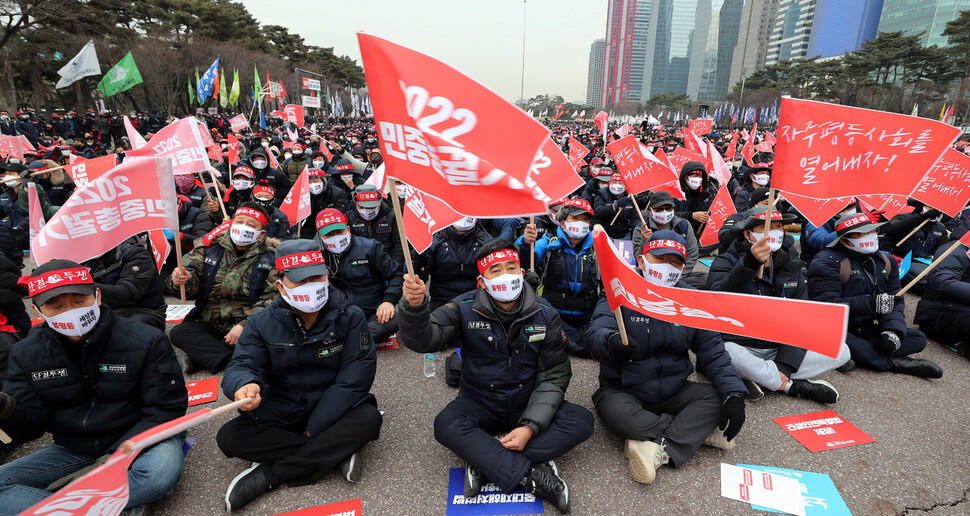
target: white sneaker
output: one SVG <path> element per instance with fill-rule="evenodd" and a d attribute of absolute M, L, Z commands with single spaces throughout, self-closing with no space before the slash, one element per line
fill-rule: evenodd
<path fill-rule="evenodd" d="M 625 442 L 625 454 L 629 461 L 629 467 L 633 478 L 636 482 L 644 484 L 651 484 L 655 479 L 657 470 L 661 465 L 669 462 L 669 457 L 666 452 L 665 447 L 662 440 L 660 444 L 650 441 L 642 441 L 627 439 Z"/>
<path fill-rule="evenodd" d="M 721 429 L 716 427 L 712 432 L 705 440 L 703 444 L 709 446 L 726 450 L 730 450 L 734 448 L 735 444 L 735 440 L 728 440 Z"/>

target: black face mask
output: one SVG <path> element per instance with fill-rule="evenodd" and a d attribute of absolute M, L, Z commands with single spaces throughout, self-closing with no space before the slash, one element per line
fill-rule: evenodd
<path fill-rule="evenodd" d="M 274 199 L 272 198 L 265 200 L 257 199 L 253 198 L 255 203 L 261 206 L 265 209 L 271 214 L 274 210 Z"/>
<path fill-rule="evenodd" d="M 383 161 L 382 157 L 380 156 L 372 156 L 370 160 L 371 163 L 376 167 L 380 165 Z"/>

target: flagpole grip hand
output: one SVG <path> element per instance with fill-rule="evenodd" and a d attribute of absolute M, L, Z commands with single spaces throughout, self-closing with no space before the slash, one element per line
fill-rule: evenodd
<path fill-rule="evenodd" d="M 523 233 L 524 243 L 531 245 L 535 243 L 537 239 L 538 235 L 537 228 L 534 223 L 529 223 L 531 224 L 527 224 Z"/>
<path fill-rule="evenodd" d="M 239 410 L 246 411 L 252 410 L 258 407 L 261 402 L 261 389 L 259 385 L 255 383 L 249 383 L 238 389 L 234 394 L 234 401 L 239 401 L 249 399 L 252 401 L 239 407 Z"/>
<path fill-rule="evenodd" d="M 425 302 L 426 292 L 426 287 L 424 282 L 419 277 L 408 274 L 404 274 L 403 295 L 404 299 L 412 306 L 419 306 Z"/>

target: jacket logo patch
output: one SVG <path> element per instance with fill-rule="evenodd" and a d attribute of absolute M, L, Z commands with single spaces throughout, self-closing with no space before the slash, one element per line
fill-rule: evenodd
<path fill-rule="evenodd" d="M 351 265 L 365 265 L 369 264 L 369 259 L 361 259 L 359 260 L 355 260 L 351 262 Z"/>
<path fill-rule="evenodd" d="M 798 283 L 797 281 L 793 281 L 789 282 L 785 282 L 783 285 L 783 288 L 793 288 L 797 287 Z"/>
<path fill-rule="evenodd" d="M 539 333 L 533 334 L 529 336 L 529 340 L 530 344 L 532 342 L 541 341 L 545 339 L 545 333 L 543 332 L 544 333 Z"/>
<path fill-rule="evenodd" d="M 359 335 L 359 349 L 360 353 L 365 353 L 369 352 L 370 348 L 370 343 L 371 339 L 369 334 L 361 332 Z"/>
<path fill-rule="evenodd" d="M 490 323 L 485 321 L 468 321 L 468 330 L 486 330 L 491 331 L 492 328 Z"/>
<path fill-rule="evenodd" d="M 43 371 L 35 371 L 31 373 L 32 381 L 39 381 L 52 379 L 59 378 L 65 378 L 68 376 L 68 372 L 66 368 L 58 368 L 60 369 L 55 369 Z"/>
<path fill-rule="evenodd" d="M 527 325 L 524 330 L 528 333 L 539 333 L 539 332 L 543 333 L 547 330 L 545 325 Z"/>
<path fill-rule="evenodd" d="M 99 371 L 103 373 L 118 373 L 122 374 L 126 373 L 127 364 L 99 364 Z"/>
<path fill-rule="evenodd" d="M 318 348 L 318 358 L 325 358 L 329 357 L 338 353 L 343 349 L 343 344 L 338 345 L 327 348 Z"/>

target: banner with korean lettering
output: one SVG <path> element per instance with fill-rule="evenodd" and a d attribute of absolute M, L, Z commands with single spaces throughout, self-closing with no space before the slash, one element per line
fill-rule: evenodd
<path fill-rule="evenodd" d="M 24 147 L 21 139 L 15 136 L 12 136 L 0 134 L 0 155 L 7 157 L 23 158 Z"/>
<path fill-rule="evenodd" d="M 309 183 L 308 169 L 306 165 L 280 206 L 280 210 L 284 213 L 291 222 L 291 226 L 297 224 L 309 216 L 312 212 Z"/>
<path fill-rule="evenodd" d="M 77 188 L 84 187 L 90 182 L 98 178 L 116 166 L 116 157 L 113 153 L 108 155 L 92 159 L 78 158 L 70 164 L 65 166 L 64 169 L 69 175 Z"/>
<path fill-rule="evenodd" d="M 711 133 L 712 131 L 713 120 L 709 119 L 699 119 L 695 120 L 688 120 L 688 127 L 691 132 L 696 135 L 702 135 Z"/>
<path fill-rule="evenodd" d="M 711 205 L 710 209 L 709 218 L 699 239 L 700 246 L 709 246 L 719 243 L 718 232 L 723 226 L 724 222 L 728 217 L 737 213 L 736 208 L 727 187 L 725 186 L 719 189 Z"/>
<path fill-rule="evenodd" d="M 589 153 L 589 149 L 584 146 L 580 141 L 571 136 L 570 135 L 569 144 L 569 152 L 568 159 L 570 164 L 576 172 L 580 171 L 582 167 L 586 164 L 584 159 Z"/>
<path fill-rule="evenodd" d="M 778 190 L 820 199 L 871 194 L 896 194 L 907 196 L 917 187 L 927 171 L 962 132 L 959 128 L 925 118 L 805 100 L 782 97 L 771 185 Z"/>
<path fill-rule="evenodd" d="M 567 158 L 553 140 L 547 138 L 543 146 L 539 149 L 530 169 L 530 173 L 526 181 L 526 187 L 531 190 L 534 197 L 545 205 L 551 204 L 567 196 L 584 186 L 585 182 L 576 172 Z"/>
<path fill-rule="evenodd" d="M 170 158 L 172 162 L 172 170 L 174 175 L 186 175 L 207 170 L 209 163 L 206 149 L 195 118 L 181 119 L 161 129 L 143 148 L 126 151 L 126 158 L 137 157 L 159 157 Z"/>
<path fill-rule="evenodd" d="M 545 205 L 526 188 L 525 183 L 537 153 L 549 136 L 550 130 L 481 84 L 434 58 L 375 36 L 359 33 L 358 37 L 384 159 L 390 175 L 424 192 L 438 197 L 465 215 L 484 217 L 512 216 L 545 213 Z"/>
<path fill-rule="evenodd" d="M 911 196 L 924 203 L 952 217 L 957 217 L 970 200 L 970 157 L 950 147 L 926 174 Z"/>
<path fill-rule="evenodd" d="M 654 285 L 625 263 L 615 250 L 605 232 L 598 232 L 593 238 L 602 280 L 611 310 L 622 306 L 657 319 L 686 326 L 787 344 L 836 358 L 846 335 L 848 319 L 848 306 L 844 305 L 734 293 L 705 291 Z M 766 314 L 798 314 L 798 317 L 771 317 Z"/>
<path fill-rule="evenodd" d="M 320 80 L 303 77 L 302 80 L 304 90 L 305 89 L 316 91 L 321 91 L 321 84 Z"/>
<path fill-rule="evenodd" d="M 653 154 L 648 151 L 631 135 L 608 144 L 607 148 L 612 156 L 621 175 L 628 191 L 632 194 L 637 194 L 647 190 L 654 190 L 659 185 L 678 180 L 678 176 L 671 168 L 668 161 L 659 159 Z"/>
<path fill-rule="evenodd" d="M 304 107 L 315 108 L 321 108 L 321 98 L 312 96 L 302 95 L 302 102 L 301 102 Z"/>
<path fill-rule="evenodd" d="M 65 258 L 79 262 L 100 256 L 131 236 L 156 229 L 179 229 L 171 160 L 164 158 L 141 158 L 128 160 L 74 193 L 39 232 L 32 242 L 38 264 L 52 259 Z"/>
<path fill-rule="evenodd" d="M 233 117 L 229 120 L 230 124 L 231 131 L 239 131 L 250 126 L 247 118 L 242 114 L 238 115 Z"/>
<path fill-rule="evenodd" d="M 699 154 L 693 152 L 683 147 L 677 146 L 673 152 L 668 152 L 666 155 L 670 162 L 672 171 L 679 176 L 685 164 L 691 161 L 696 161 L 704 164 L 706 172 L 710 172 L 713 168 L 711 159 Z M 691 137 L 688 135 L 685 139 Z"/>
<path fill-rule="evenodd" d="M 403 213 L 403 219 L 406 235 L 408 240 L 418 253 L 424 252 L 433 243 L 433 234 L 463 219 L 463 215 L 456 212 L 446 203 L 413 187 L 408 184 Z"/>
<path fill-rule="evenodd" d="M 305 126 L 304 108 L 302 105 L 288 104 L 284 108 L 284 119 L 288 122 L 296 124 L 299 128 Z"/>

